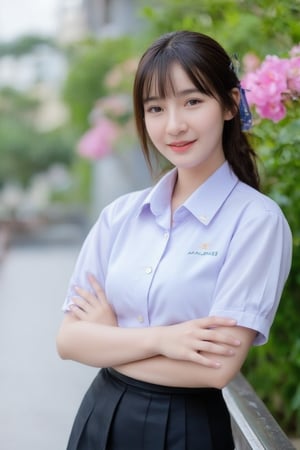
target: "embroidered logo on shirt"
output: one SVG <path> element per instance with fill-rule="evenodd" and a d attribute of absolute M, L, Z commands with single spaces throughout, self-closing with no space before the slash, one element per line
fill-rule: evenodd
<path fill-rule="evenodd" d="M 218 251 L 212 250 L 210 244 L 205 242 L 206 243 L 201 243 L 198 250 L 188 251 L 187 255 L 209 256 L 216 256 L 218 255 Z"/>
<path fill-rule="evenodd" d="M 203 243 L 200 245 L 200 249 L 204 250 L 208 250 L 210 247 L 209 243 Z"/>

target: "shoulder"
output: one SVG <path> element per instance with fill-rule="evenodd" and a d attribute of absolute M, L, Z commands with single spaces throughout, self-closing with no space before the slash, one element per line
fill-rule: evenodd
<path fill-rule="evenodd" d="M 229 202 L 229 207 L 227 213 L 227 222 L 231 221 L 231 216 L 235 214 L 233 236 L 243 236 L 243 240 L 251 238 L 254 243 L 258 238 L 262 246 L 263 242 L 267 243 L 271 241 L 274 248 L 285 248 L 288 254 L 291 254 L 292 242 L 292 235 L 290 227 L 286 218 L 280 207 L 273 199 L 249 186 L 243 183 L 239 182 L 230 197 Z"/>
<path fill-rule="evenodd" d="M 272 216 L 282 218 L 284 219 L 284 215 L 280 207 L 273 199 L 259 191 L 242 182 L 238 182 L 234 190 L 230 199 L 231 206 L 237 208 L 237 212 L 238 211 L 250 219 L 260 218 L 263 216 Z"/>
<path fill-rule="evenodd" d="M 125 194 L 117 198 L 112 202 L 105 207 L 102 211 L 99 218 L 101 220 L 107 220 L 111 225 L 116 222 L 122 221 L 125 217 L 128 218 L 132 217 L 138 214 L 142 207 L 147 197 L 153 188 L 151 187 L 145 189 L 132 192 Z"/>

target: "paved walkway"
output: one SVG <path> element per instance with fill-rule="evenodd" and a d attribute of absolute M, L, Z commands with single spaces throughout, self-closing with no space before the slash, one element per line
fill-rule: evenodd
<path fill-rule="evenodd" d="M 51 245 L 21 246 L 10 249 L 0 267 L 0 450 L 65 450 L 70 428 L 81 398 L 97 370 L 72 362 L 60 360 L 56 352 L 55 337 L 62 317 L 61 306 L 71 272 L 79 247 L 79 245 Z"/>

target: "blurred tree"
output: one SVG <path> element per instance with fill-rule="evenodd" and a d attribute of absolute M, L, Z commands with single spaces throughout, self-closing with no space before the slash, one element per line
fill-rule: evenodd
<path fill-rule="evenodd" d="M 10 55 L 18 57 L 32 52 L 35 48 L 41 45 L 45 45 L 56 48 L 57 46 L 54 40 L 49 38 L 45 38 L 40 36 L 29 35 L 20 37 L 12 41 L 6 42 L 0 42 L 0 57 Z"/>
<path fill-rule="evenodd" d="M 229 52 L 241 54 L 246 52 L 253 51 L 262 57 L 267 53 L 277 53 L 285 50 L 295 43 L 300 41 L 300 29 L 299 25 L 300 15 L 300 2 L 291 2 L 287 0 L 276 2 L 269 0 L 203 0 L 199 1 L 187 0 L 184 3 L 180 0 L 153 0 L 150 6 L 144 8 L 144 15 L 152 24 L 152 36 L 178 29 L 189 29 L 209 34 L 220 42 Z"/>
<path fill-rule="evenodd" d="M 32 175 L 45 170 L 53 163 L 62 163 L 69 166 L 74 158 L 73 152 L 74 138 L 70 129 L 66 127 L 49 132 L 42 133 L 37 130 L 34 120 L 40 101 L 32 96 L 30 92 L 22 92 L 10 87 L 3 87 L 0 91 L 0 156 L 1 160 L 0 171 L 0 186 L 9 181 L 19 182 L 24 185 L 29 183 Z M 56 43 L 51 39 L 40 36 L 29 35 L 7 42 L 0 43 L 0 58 L 6 56 L 19 57 L 31 53 L 41 45 L 57 48 Z"/>
<path fill-rule="evenodd" d="M 1 161 L 0 170 L 0 186 L 9 181 L 19 182 L 24 185 L 27 185 L 34 174 L 47 170 L 51 164 L 61 163 L 69 167 L 73 161 L 75 156 L 73 150 L 75 139 L 74 133 L 70 130 L 68 126 L 48 132 L 41 133 L 37 130 L 34 124 L 34 113 L 39 104 L 37 100 L 31 98 L 28 94 L 24 94 L 11 88 L 5 88 L 0 91 L 1 96 L 0 107 L 0 157 Z"/>
<path fill-rule="evenodd" d="M 108 71 L 117 64 L 136 54 L 136 42 L 130 36 L 124 36 L 114 39 L 103 39 L 99 41 L 90 39 L 79 44 L 69 52 L 70 56 L 70 64 L 69 73 L 63 91 L 63 96 L 66 103 L 70 109 L 72 122 L 82 133 L 89 125 L 89 116 L 95 104 L 96 100 L 106 95 L 108 91 L 106 84 L 106 76 Z"/>

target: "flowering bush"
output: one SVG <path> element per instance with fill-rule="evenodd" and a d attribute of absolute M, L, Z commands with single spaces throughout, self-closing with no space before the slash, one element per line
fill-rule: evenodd
<path fill-rule="evenodd" d="M 133 117 L 132 116 L 133 110 L 131 97 L 128 92 L 131 91 L 132 80 L 137 66 L 137 59 L 131 58 L 118 64 L 108 71 L 104 79 L 104 83 L 109 94 L 97 100 L 89 116 L 89 121 L 92 127 L 87 130 L 78 142 L 78 153 L 82 156 L 93 160 L 102 158 L 112 153 L 120 144 L 133 139 L 134 133 Z"/>
<path fill-rule="evenodd" d="M 252 71 L 247 72 L 242 81 L 242 85 L 247 93 L 247 98 L 250 106 L 254 104 L 257 114 L 262 118 L 266 118 L 278 123 L 285 117 L 287 112 L 286 108 L 294 101 L 299 100 L 300 94 L 300 45 L 293 47 L 290 53 L 290 58 L 282 58 L 272 55 L 268 55 L 259 67 Z M 251 66 L 251 55 L 247 55 L 245 68 L 249 67 L 249 61 Z M 256 63 L 254 54 L 252 60 Z"/>
<path fill-rule="evenodd" d="M 119 94 L 121 95 L 111 95 L 98 100 L 90 114 L 90 118 L 91 128 L 86 131 L 80 139 L 77 146 L 79 155 L 94 160 L 99 159 L 108 155 L 114 150 L 117 140 L 123 135 L 132 116 L 132 110 L 130 101 L 127 95 Z"/>
<path fill-rule="evenodd" d="M 103 117 L 98 120 L 88 131 L 86 131 L 80 139 L 77 146 L 79 155 L 92 160 L 96 160 L 101 158 L 111 153 L 113 149 L 113 145 L 118 135 L 118 130 L 115 124 L 110 120 Z"/>
<path fill-rule="evenodd" d="M 282 427 L 290 433 L 300 436 L 300 343 L 299 330 L 300 304 L 299 300 L 300 280 L 300 191 L 299 184 L 300 162 L 300 46 L 296 46 L 291 51 L 288 58 L 281 58 L 277 56 L 267 56 L 261 64 L 256 55 L 248 54 L 243 62 L 245 75 L 242 81 L 250 107 L 253 111 L 254 121 L 249 137 L 259 156 L 263 191 L 275 200 L 282 208 L 289 222 L 293 235 L 293 260 L 291 272 L 271 331 L 268 345 L 257 348 L 249 356 L 243 369 L 245 375 Z"/>

